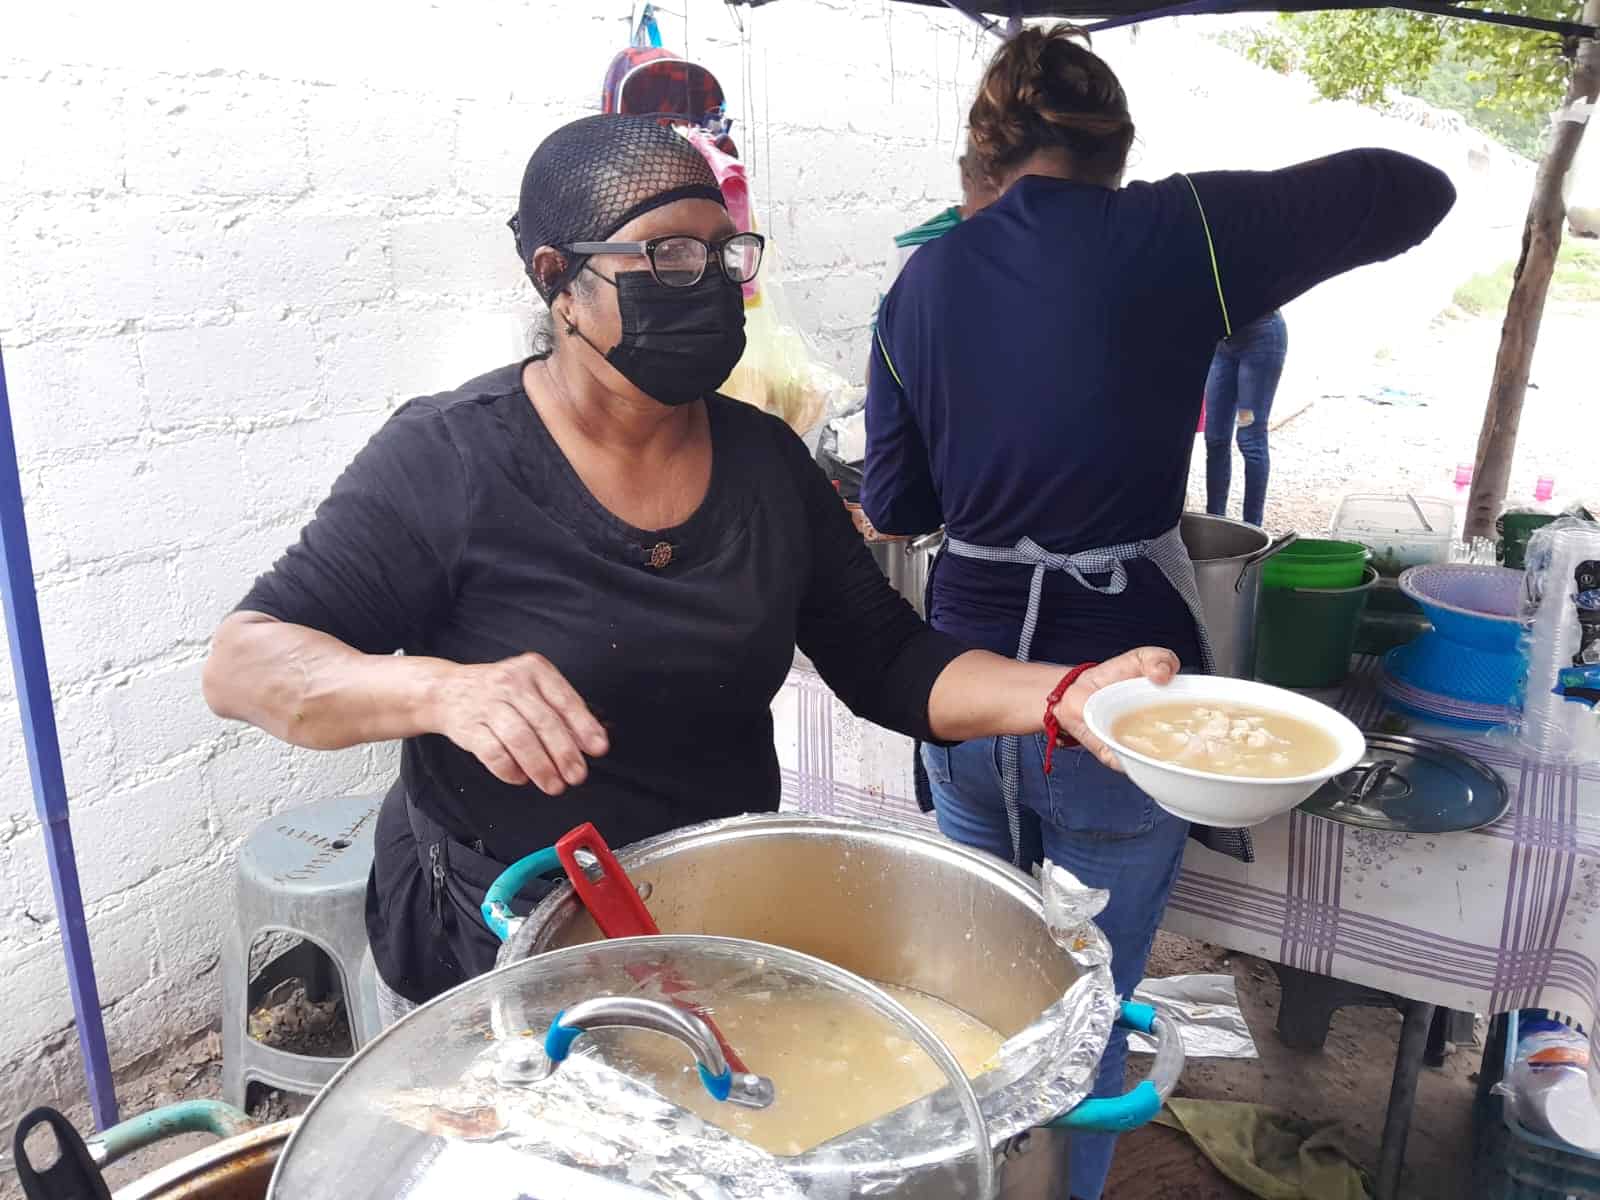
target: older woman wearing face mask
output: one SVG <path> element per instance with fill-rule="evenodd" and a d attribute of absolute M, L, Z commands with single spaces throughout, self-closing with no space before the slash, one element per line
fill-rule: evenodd
<path fill-rule="evenodd" d="M 298 541 L 219 627 L 203 681 L 210 707 L 300 746 L 329 749 L 402 738 L 401 772 L 379 816 L 366 922 L 390 1017 L 493 965 L 496 944 L 476 913 L 485 888 L 506 865 L 587 820 L 617 846 L 689 823 L 778 807 L 780 783 L 769 708 L 799 645 L 838 694 L 862 716 L 932 743 L 1054 728 L 1083 739 L 1082 702 L 1098 685 L 1142 673 L 1162 681 L 1178 666 L 1169 651 L 1140 650 L 1081 674 L 973 650 L 926 627 L 886 583 L 806 447 L 778 420 L 715 393 L 745 349 L 740 285 L 759 269 L 761 238 L 735 232 L 708 166 L 688 143 L 655 120 L 607 116 L 582 119 L 550 135 L 527 164 L 515 225 L 519 256 L 554 320 L 548 350 L 397 410 L 347 468 Z"/>

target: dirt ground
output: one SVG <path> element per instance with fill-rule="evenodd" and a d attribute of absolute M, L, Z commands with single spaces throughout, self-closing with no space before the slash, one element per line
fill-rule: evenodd
<path fill-rule="evenodd" d="M 1307 1054 L 1285 1049 L 1274 1035 L 1279 984 L 1267 963 L 1173 935 L 1160 934 L 1150 962 L 1149 975 L 1231 972 L 1261 1057 L 1251 1061 L 1195 1060 L 1186 1069 L 1179 1093 L 1192 1097 L 1259 1102 L 1305 1119 L 1342 1121 L 1351 1153 L 1370 1172 L 1375 1166 L 1400 1023 L 1397 1012 L 1355 1008 L 1336 1015 L 1325 1051 Z M 1423 1071 L 1408 1154 L 1406 1183 L 1401 1193 L 1410 1200 L 1453 1200 L 1470 1195 L 1470 1112 L 1481 1048 L 1457 1048 L 1442 1069 Z M 1107 1200 L 1246 1200 L 1247 1194 L 1218 1174 L 1184 1136 L 1153 1126 L 1123 1139 L 1106 1193 Z M 184 1098 L 221 1097 L 220 1039 L 211 1033 L 137 1077 L 119 1082 L 119 1100 L 123 1114 L 132 1115 Z M 113 1189 L 207 1143 L 203 1136 L 191 1135 L 138 1154 L 107 1171 Z M 252 1106 L 253 1116 L 272 1121 L 304 1110 L 305 1099 L 266 1092 Z M 0 1159 L 0 1200 L 21 1200 L 9 1161 Z M 1130 1064 L 1130 1079 L 1143 1074 L 1149 1060 L 1135 1055 Z M 81 1108 L 68 1113 L 82 1130 L 89 1129 L 89 1113 Z"/>
<path fill-rule="evenodd" d="M 1290 1050 L 1274 1034 L 1280 987 L 1267 962 L 1166 933 L 1159 935 L 1147 973 L 1152 976 L 1198 973 L 1231 973 L 1260 1056 L 1258 1060 L 1192 1060 L 1186 1067 L 1178 1093 L 1188 1097 L 1261 1103 L 1306 1120 L 1343 1122 L 1348 1152 L 1369 1172 L 1375 1171 L 1401 1022 L 1399 1012 L 1386 1009 L 1349 1008 L 1335 1015 L 1325 1049 L 1320 1054 Z M 1477 1045 L 1456 1047 L 1442 1068 L 1422 1070 L 1401 1193 L 1408 1200 L 1460 1200 L 1473 1195 L 1471 1110 L 1482 1053 L 1481 1021 Z M 1148 1127 L 1122 1139 L 1106 1193 L 1107 1200 L 1245 1200 L 1249 1195 L 1216 1172 L 1188 1139 L 1169 1129 Z M 1130 1063 L 1130 1078 L 1142 1074 L 1147 1061 L 1136 1057 Z"/>
<path fill-rule="evenodd" d="M 1271 473 L 1265 524 L 1275 531 L 1294 529 L 1308 536 L 1325 535 L 1341 497 L 1349 494 L 1405 492 L 1453 500 L 1455 466 L 1473 462 L 1500 333 L 1499 318 L 1445 315 L 1409 344 L 1388 347 L 1368 360 L 1350 362 L 1335 382 L 1325 380 L 1304 390 L 1279 390 L 1270 423 Z M 1595 470 L 1593 445 L 1581 435 L 1580 413 L 1593 404 L 1593 332 L 1600 317 L 1600 304 L 1552 304 L 1545 314 L 1519 432 L 1508 504 L 1531 504 L 1539 476 L 1554 477 L 1558 502 L 1600 497 L 1600 471 Z M 1189 507 L 1203 511 L 1205 503 L 1204 440 L 1197 437 L 1189 489 Z M 1237 517 L 1242 501 L 1243 472 L 1235 449 L 1230 511 Z M 1291 316 L 1289 355 L 1294 355 L 1295 333 Z"/>

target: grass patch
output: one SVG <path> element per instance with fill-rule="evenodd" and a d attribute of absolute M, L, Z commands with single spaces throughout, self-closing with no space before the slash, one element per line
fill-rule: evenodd
<path fill-rule="evenodd" d="M 1561 302 L 1600 302 L 1600 248 L 1591 241 L 1574 239 L 1569 236 L 1564 239 L 1557 261 L 1548 299 Z M 1507 262 L 1495 270 L 1473 276 L 1456 290 L 1452 300 L 1457 309 L 1474 316 L 1501 313 L 1505 310 L 1511 291 L 1514 263 Z"/>

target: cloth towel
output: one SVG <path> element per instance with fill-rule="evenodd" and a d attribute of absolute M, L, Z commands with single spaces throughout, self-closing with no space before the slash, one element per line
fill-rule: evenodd
<path fill-rule="evenodd" d="M 1261 1200 L 1368 1200 L 1370 1193 L 1366 1177 L 1344 1148 L 1340 1123 L 1304 1121 L 1258 1104 L 1173 1098 L 1155 1120 L 1190 1137 L 1208 1160 L 1228 1179 Z"/>

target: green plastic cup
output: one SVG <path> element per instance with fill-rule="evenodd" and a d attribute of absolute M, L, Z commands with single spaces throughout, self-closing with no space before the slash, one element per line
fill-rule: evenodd
<path fill-rule="evenodd" d="M 1334 589 L 1355 587 L 1361 584 L 1370 554 L 1368 548 L 1358 543 L 1320 539 L 1301 539 L 1290 544 L 1263 563 L 1263 587 L 1268 590 L 1297 588 Z"/>

